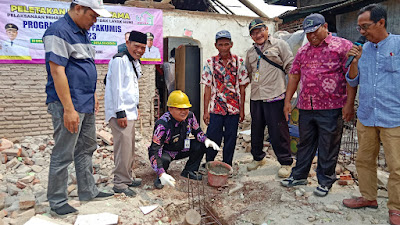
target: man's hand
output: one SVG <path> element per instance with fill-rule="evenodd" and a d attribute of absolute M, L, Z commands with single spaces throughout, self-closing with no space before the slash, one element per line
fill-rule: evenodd
<path fill-rule="evenodd" d="M 118 118 L 117 121 L 118 125 L 122 128 L 126 128 L 127 126 L 127 117 L 123 117 L 125 118 Z"/>
<path fill-rule="evenodd" d="M 362 46 L 353 45 L 353 46 L 349 51 L 347 54 L 347 57 L 353 56 L 355 57 L 353 61 L 351 62 L 353 63 L 358 62 L 358 61 L 360 58 L 362 54 Z"/>
<path fill-rule="evenodd" d="M 207 126 L 209 124 L 210 120 L 210 115 L 208 111 L 206 112 L 204 112 L 203 119 L 204 122 Z"/>
<path fill-rule="evenodd" d="M 244 109 L 242 106 L 240 109 L 240 120 L 239 121 L 240 123 L 244 121 L 245 117 L 245 114 Z"/>
<path fill-rule="evenodd" d="M 292 107 L 290 102 L 286 102 L 286 100 L 284 106 L 283 111 L 287 122 L 289 120 L 289 116 L 291 113 Z"/>
<path fill-rule="evenodd" d="M 137 108 L 138 114 L 137 120 L 141 119 L 140 118 L 140 110 L 138 109 Z"/>
<path fill-rule="evenodd" d="M 174 178 L 168 174 L 166 173 L 162 173 L 160 177 L 159 176 L 162 185 L 166 185 L 167 184 L 173 187 L 175 187 L 175 182 L 176 182 Z"/>
<path fill-rule="evenodd" d="M 95 110 L 95 115 L 97 115 L 99 111 L 99 104 L 97 95 L 95 92 L 94 96 L 95 100 L 95 105 L 94 112 Z"/>
<path fill-rule="evenodd" d="M 207 138 L 204 143 L 207 148 L 212 147 L 215 151 L 219 151 L 221 150 L 219 146 L 213 141 Z"/>
<path fill-rule="evenodd" d="M 354 103 L 346 103 L 342 109 L 342 116 L 343 120 L 348 121 L 352 120 L 354 117 L 355 110 L 354 109 Z"/>
<path fill-rule="evenodd" d="M 64 125 L 68 130 L 69 132 L 74 133 L 78 133 L 79 123 L 79 114 L 74 109 L 72 110 L 65 110 L 64 108 L 64 115 L 63 117 L 64 121 Z"/>

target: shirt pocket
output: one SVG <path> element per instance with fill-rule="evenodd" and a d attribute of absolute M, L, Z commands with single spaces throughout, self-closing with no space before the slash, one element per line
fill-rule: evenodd
<path fill-rule="evenodd" d="M 276 48 L 272 48 L 268 49 L 268 50 L 264 52 L 264 55 L 270 60 L 280 65 L 284 64 L 283 63 L 281 58 L 279 54 L 279 50 Z"/>
<path fill-rule="evenodd" d="M 385 70 L 389 72 L 396 72 L 400 70 L 400 55 L 397 55 L 393 56 L 389 56 L 385 61 Z"/>

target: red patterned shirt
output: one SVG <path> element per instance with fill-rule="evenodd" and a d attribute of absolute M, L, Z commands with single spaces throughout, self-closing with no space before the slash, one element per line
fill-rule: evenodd
<path fill-rule="evenodd" d="M 345 75 L 347 71 L 345 64 L 347 60 L 346 54 L 351 48 L 353 44 L 349 41 L 345 39 L 333 36 L 330 33 L 321 44 L 317 46 L 313 46 L 308 43 L 299 49 L 295 57 L 290 74 L 300 75 L 300 89 L 299 100 L 297 106 L 299 109 L 310 110 L 321 110 L 342 108 L 346 101 L 347 96 L 346 91 L 346 84 Z"/>
<path fill-rule="evenodd" d="M 223 64 L 221 56 L 217 55 L 208 59 L 204 67 L 202 75 L 201 83 L 211 87 L 211 100 L 209 106 L 209 112 L 212 113 L 222 115 L 232 115 L 239 114 L 240 100 L 240 91 L 239 86 L 248 84 L 250 81 L 243 59 L 236 55 L 232 55 L 225 67 Z"/>

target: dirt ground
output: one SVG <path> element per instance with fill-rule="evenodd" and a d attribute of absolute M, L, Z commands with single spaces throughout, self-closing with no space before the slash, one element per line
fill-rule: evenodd
<path fill-rule="evenodd" d="M 280 165 L 271 154 L 267 155 L 268 164 L 254 171 L 248 172 L 245 165 L 252 160 L 251 154 L 238 145 L 235 153 L 233 177 L 229 178 L 227 185 L 218 188 L 207 186 L 207 176 L 203 182 L 191 182 L 189 187 L 194 188 L 193 195 L 188 195 L 188 181 L 179 175 L 187 160 L 172 161 L 169 172 L 177 181 L 176 188 L 166 187 L 161 190 L 154 189 L 153 184 L 155 173 L 151 168 L 147 156 L 147 148 L 150 138 L 143 137 L 137 145 L 136 167 L 134 171 L 135 175 L 143 179 L 142 186 L 133 189 L 139 194 L 134 198 L 129 198 L 123 195 L 117 195 L 112 199 L 99 202 L 90 202 L 83 204 L 78 202 L 76 197 L 71 198 L 81 215 L 107 212 L 119 215 L 120 224 L 182 224 L 185 214 L 189 208 L 194 208 L 199 212 L 198 200 L 207 205 L 222 224 L 248 225 L 257 224 L 291 224 L 295 225 L 316 224 L 388 224 L 387 195 L 386 190 L 380 190 L 378 199 L 379 209 L 361 209 L 355 210 L 346 208 L 342 204 L 342 199 L 359 196 L 358 188 L 356 184 L 349 186 L 334 185 L 327 197 L 317 197 L 312 194 L 313 189 L 317 186 L 316 177 L 308 177 L 309 184 L 292 188 L 285 188 L 280 185 L 280 179 L 276 175 Z M 148 214 L 144 215 L 138 207 L 158 204 L 158 208 Z M 52 218 L 56 220 L 73 224 L 77 215 L 64 218 Z M 111 179 L 99 188 L 111 192 Z M 221 153 L 218 153 L 217 159 L 221 159 Z M 196 206 L 189 206 L 194 201 Z M 44 216 L 50 216 L 47 212 Z"/>

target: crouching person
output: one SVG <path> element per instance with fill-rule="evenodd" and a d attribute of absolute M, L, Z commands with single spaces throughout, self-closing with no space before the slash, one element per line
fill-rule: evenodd
<path fill-rule="evenodd" d="M 175 183 L 175 179 L 167 173 L 171 161 L 189 157 L 184 169 L 180 175 L 195 180 L 202 180 L 202 175 L 197 173 L 199 166 L 207 148 L 211 147 L 215 150 L 220 150 L 219 146 L 214 142 L 207 138 L 200 127 L 193 112 L 189 111 L 191 105 L 188 96 L 180 90 L 176 90 L 171 93 L 168 99 L 167 104 L 169 112 L 162 115 L 156 123 L 154 128 L 152 142 L 149 148 L 149 157 L 152 167 L 157 174 L 157 178 L 154 182 L 155 188 L 160 189 L 167 184 L 174 187 Z M 196 139 L 189 139 L 190 132 L 194 135 Z"/>

